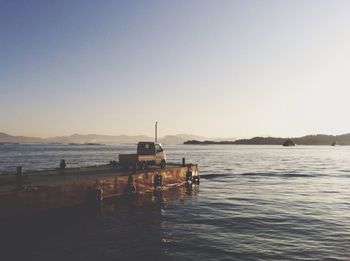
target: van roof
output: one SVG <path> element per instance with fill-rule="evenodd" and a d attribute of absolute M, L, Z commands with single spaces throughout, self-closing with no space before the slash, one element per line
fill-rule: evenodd
<path fill-rule="evenodd" d="M 161 145 L 161 143 L 155 142 L 141 141 L 137 143 L 140 144 L 156 144 Z"/>

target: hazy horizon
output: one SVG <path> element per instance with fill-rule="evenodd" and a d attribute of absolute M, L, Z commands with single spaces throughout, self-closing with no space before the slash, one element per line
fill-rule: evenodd
<path fill-rule="evenodd" d="M 209 140 L 213 139 L 214 140 L 228 140 L 249 139 L 257 137 L 261 137 L 284 138 L 297 138 L 312 135 L 323 135 L 332 136 L 345 135 L 350 134 L 350 132 L 348 133 L 345 132 L 340 134 L 324 133 L 308 133 L 298 136 L 283 136 L 279 135 L 275 136 L 269 135 L 263 135 L 243 136 L 239 136 L 241 137 L 235 136 L 222 137 L 210 136 L 212 137 L 198 135 L 194 133 L 183 133 L 158 135 L 159 139 L 165 138 L 169 136 L 192 136 L 196 138 L 201 139 L 200 138 Z M 17 135 L 10 133 L 5 132 L 0 130 L 0 133 L 6 134 L 12 136 L 30 137 L 35 138 L 45 139 L 49 139 L 61 137 L 68 137 L 76 135 L 86 136 L 90 135 L 105 136 L 124 136 L 124 135 L 129 137 L 144 136 L 151 138 L 154 138 L 154 135 L 149 135 L 140 133 L 134 135 L 130 135 L 126 133 L 118 134 L 114 134 L 92 133 L 73 133 L 65 135 L 45 136 L 34 136 L 22 134 Z"/>
<path fill-rule="evenodd" d="M 154 136 L 154 121 L 159 121 L 160 136 L 188 133 L 201 136 L 223 138 L 231 137 L 244 138 L 256 136 L 294 137 L 320 133 L 336 135 L 350 132 L 350 122 L 345 120 L 345 113 L 348 109 L 350 56 L 349 14 L 350 2 L 346 1 L 158 1 L 107 1 L 102 3 L 95 1 L 15 1 L 0 1 L 0 131 L 13 135 L 40 137 L 66 136 L 75 133 L 86 134 L 95 133 L 103 135 L 141 135 Z"/>

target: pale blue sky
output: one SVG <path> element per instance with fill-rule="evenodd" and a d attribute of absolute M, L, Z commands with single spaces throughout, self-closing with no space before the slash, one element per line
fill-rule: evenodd
<path fill-rule="evenodd" d="M 248 137 L 258 135 L 293 136 L 315 133 L 337 134 L 350 132 L 349 110 L 350 84 L 350 1 L 125 1 L 0 1 L 0 131 L 18 135 L 47 136 L 66 135 L 74 133 L 125 134 L 142 134 L 153 135 L 154 122 L 158 119 L 160 135 L 183 133 L 189 133 L 212 137 Z"/>

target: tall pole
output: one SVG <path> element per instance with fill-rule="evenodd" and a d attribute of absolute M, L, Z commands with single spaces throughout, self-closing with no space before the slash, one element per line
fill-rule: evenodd
<path fill-rule="evenodd" d="M 157 126 L 158 122 L 156 120 L 155 127 L 155 141 L 157 144 Z"/>

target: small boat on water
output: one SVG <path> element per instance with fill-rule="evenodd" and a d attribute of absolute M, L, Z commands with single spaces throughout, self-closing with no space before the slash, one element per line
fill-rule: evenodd
<path fill-rule="evenodd" d="M 291 139 L 287 139 L 283 144 L 283 146 L 295 146 L 296 145 L 295 142 Z"/>
<path fill-rule="evenodd" d="M 332 142 L 331 146 L 335 146 L 339 144 L 335 141 L 333 142 Z"/>

